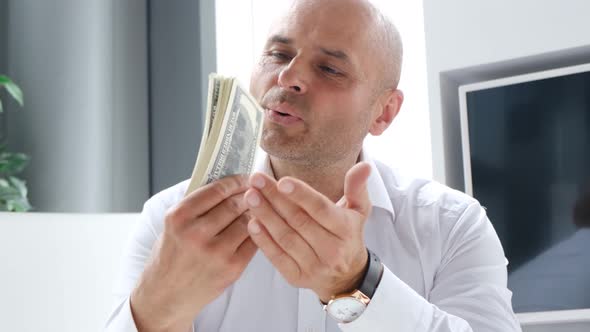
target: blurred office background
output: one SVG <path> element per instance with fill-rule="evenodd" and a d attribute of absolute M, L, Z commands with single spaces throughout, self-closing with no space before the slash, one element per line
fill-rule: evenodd
<path fill-rule="evenodd" d="M 198 148 L 207 84 L 207 74 L 215 70 L 215 28 L 214 1 L 76 0 L 20 0 L 16 1 L 0 0 L 0 72 L 9 75 L 25 92 L 25 108 L 17 111 L 17 105 L 5 98 L 7 111 L 0 115 L 6 132 L 8 150 L 27 153 L 32 158 L 24 174 L 29 188 L 29 197 L 35 211 L 58 212 L 123 212 L 140 211 L 143 203 L 149 196 L 190 176 Z"/>
<path fill-rule="evenodd" d="M 0 0 L 0 72 L 7 74 L 21 86 L 25 95 L 25 108 L 17 112 L 15 103 L 7 101 L 8 111 L 0 116 L 7 133 L 6 143 L 11 151 L 25 152 L 32 158 L 24 174 L 29 190 L 29 197 L 35 211 L 56 212 L 137 212 L 148 197 L 191 176 L 200 140 L 207 92 L 207 74 L 214 71 L 238 77 L 247 86 L 251 69 L 261 51 L 269 25 L 289 1 L 231 1 L 83 0 Z M 381 137 L 368 137 L 367 148 L 385 162 L 423 177 L 432 177 L 432 169 L 426 74 L 426 58 L 422 2 L 375 1 L 396 22 L 404 38 L 405 59 L 401 85 L 406 97 L 404 109 L 390 130 Z"/>
<path fill-rule="evenodd" d="M 0 73 L 10 76 L 24 91 L 25 106 L 22 110 L 0 90 L 6 111 L 0 115 L 0 125 L 9 151 L 26 153 L 32 158 L 22 177 L 26 180 L 34 213 L 0 215 L 0 330 L 21 331 L 98 331 L 111 308 L 109 292 L 118 272 L 117 262 L 144 202 L 153 194 L 191 176 L 200 140 L 207 92 L 207 74 L 214 71 L 239 77 L 246 85 L 251 68 L 261 48 L 271 18 L 284 6 L 286 0 L 0 0 Z M 542 1 L 532 0 L 473 1 L 469 0 L 437 1 L 374 0 L 375 4 L 396 22 L 404 40 L 405 58 L 400 86 L 407 96 L 401 113 L 385 136 L 367 139 L 367 147 L 375 157 L 410 174 L 434 179 L 464 191 L 458 92 L 459 85 L 590 62 L 589 0 Z M 531 327 L 525 331 L 550 331 L 534 324 L 544 320 L 559 324 L 559 331 L 583 331 L 586 326 L 576 325 L 581 315 L 590 316 L 588 312 L 519 315 L 520 320 Z"/>

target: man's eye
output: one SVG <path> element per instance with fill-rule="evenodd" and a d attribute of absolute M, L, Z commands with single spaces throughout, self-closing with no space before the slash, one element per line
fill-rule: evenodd
<path fill-rule="evenodd" d="M 318 67 L 321 68 L 319 69 L 326 73 L 333 75 L 339 75 L 341 74 L 340 71 L 337 70 L 329 66 L 322 65 Z"/>
<path fill-rule="evenodd" d="M 273 51 L 269 52 L 269 54 L 270 56 L 275 58 L 279 60 L 288 60 L 290 59 L 289 55 L 286 54 L 281 52 L 276 51 Z"/>

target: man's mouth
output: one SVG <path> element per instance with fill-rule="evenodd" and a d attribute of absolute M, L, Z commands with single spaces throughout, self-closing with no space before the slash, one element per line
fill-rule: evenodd
<path fill-rule="evenodd" d="M 290 126 L 295 125 L 303 121 L 301 118 L 289 112 L 281 111 L 273 109 L 265 109 L 265 117 L 270 121 L 277 124 L 284 126 Z"/>

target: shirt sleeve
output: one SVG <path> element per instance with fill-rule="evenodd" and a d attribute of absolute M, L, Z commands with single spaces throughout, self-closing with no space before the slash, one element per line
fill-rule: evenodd
<path fill-rule="evenodd" d="M 477 202 L 468 206 L 449 234 L 441 261 L 436 273 L 434 285 L 425 298 L 416 292 L 385 267 L 381 281 L 372 299 L 364 313 L 352 322 L 338 325 L 343 332 L 377 331 L 458 332 L 484 332 L 488 331 L 509 332 L 521 330 L 511 305 L 511 293 L 507 288 L 506 260 L 499 240 L 483 209 Z"/>
<path fill-rule="evenodd" d="M 105 325 L 104 330 L 110 332 L 138 332 L 132 314 L 130 304 L 130 295 L 137 283 L 151 255 L 153 247 L 163 230 L 163 222 L 166 211 L 173 203 L 174 199 L 174 192 L 166 191 L 151 198 L 145 203 L 127 242 L 125 250 L 122 254 L 122 258 L 120 262 L 120 272 L 118 280 L 114 287 L 113 296 L 113 309 Z"/>
<path fill-rule="evenodd" d="M 128 297 L 118 306 L 114 310 L 106 324 L 104 332 L 138 332 L 131 311 L 130 303 Z M 195 332 L 194 325 L 193 324 L 188 332 Z"/>
<path fill-rule="evenodd" d="M 138 332 L 132 316 L 130 305 L 129 298 L 127 298 L 117 306 L 111 314 L 106 324 L 105 329 L 106 332 Z"/>

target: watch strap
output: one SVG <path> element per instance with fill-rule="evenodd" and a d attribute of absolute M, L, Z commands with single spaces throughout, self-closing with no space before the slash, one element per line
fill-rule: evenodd
<path fill-rule="evenodd" d="M 381 261 L 377 255 L 367 248 L 368 256 L 368 266 L 362 279 L 360 285 L 358 289 L 369 298 L 372 298 L 380 282 L 382 276 L 383 268 Z"/>

